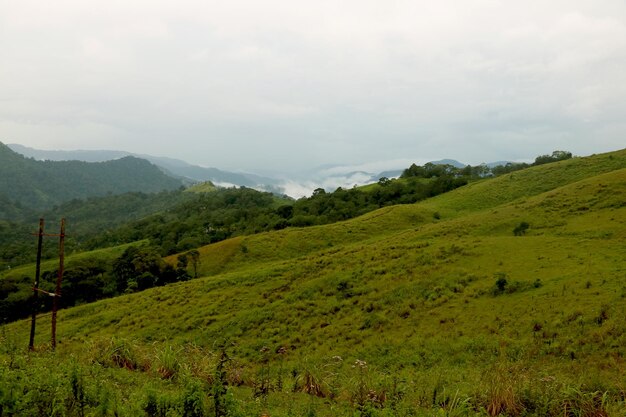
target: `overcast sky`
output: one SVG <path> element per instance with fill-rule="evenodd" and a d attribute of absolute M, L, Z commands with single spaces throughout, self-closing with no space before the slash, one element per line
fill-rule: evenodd
<path fill-rule="evenodd" d="M 561 148 L 582 155 L 626 148 L 626 4 L 624 0 L 459 1 L 279 0 L 221 1 L 89 0 L 0 0 L 0 141 L 45 149 L 116 149 L 184 159 L 190 162 L 224 169 L 293 171 L 324 164 L 365 164 L 386 161 L 452 158 L 471 163 L 529 158 Z"/>

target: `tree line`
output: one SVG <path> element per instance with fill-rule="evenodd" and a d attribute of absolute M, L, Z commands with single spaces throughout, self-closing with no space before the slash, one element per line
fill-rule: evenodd
<path fill-rule="evenodd" d="M 177 265 L 168 264 L 161 256 L 157 248 L 145 245 L 131 245 L 120 256 L 107 259 L 93 257 L 69 263 L 63 274 L 63 283 L 59 306 L 63 308 L 96 301 L 102 299 L 139 291 L 176 282 L 185 281 L 197 276 L 197 272 L 200 260 L 199 251 L 192 250 L 178 256 Z M 8 322 L 24 318 L 30 315 L 33 307 L 33 278 L 29 276 L 8 276 L 0 280 L 0 322 Z M 42 271 L 39 288 L 50 293 L 54 293 L 58 269 Z M 38 297 L 35 308 L 39 312 L 51 311 L 52 306 L 52 297 Z"/>

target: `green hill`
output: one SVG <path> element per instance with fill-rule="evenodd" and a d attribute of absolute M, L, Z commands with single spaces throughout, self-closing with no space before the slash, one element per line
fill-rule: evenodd
<path fill-rule="evenodd" d="M 135 191 L 139 191 L 148 193 L 175 189 L 181 187 L 181 182 L 163 173 L 159 168 L 144 160 L 133 157 L 128 157 L 100 163 L 90 163 L 78 161 L 38 161 L 26 158 L 14 152 L 4 144 L 0 143 L 0 195 L 5 195 L 13 201 L 29 208 L 33 211 L 40 211 L 75 198 L 82 198 Z"/>
<path fill-rule="evenodd" d="M 217 187 L 210 181 L 206 181 L 201 183 L 200 183 L 187 188 L 185 191 L 187 192 L 196 193 L 204 193 L 213 192 L 217 190 Z"/>
<path fill-rule="evenodd" d="M 121 414 L 150 413 L 149 403 L 183 416 L 190 393 L 197 392 L 207 410 L 223 395 L 214 387 L 222 383 L 218 352 L 223 345 L 231 358 L 223 376 L 232 387 L 224 400 L 235 415 L 332 415 L 389 416 L 428 415 L 583 415 L 592 416 L 621 415 L 626 406 L 623 393 L 626 343 L 626 150 L 544 165 L 471 184 L 417 204 L 388 207 L 345 222 L 302 229 L 289 229 L 231 239 L 198 249 L 203 278 L 61 311 L 58 337 L 62 342 L 56 358 L 82 362 L 81 375 L 89 385 L 106 375 L 108 395 L 118 400 Z M 9 369 L 10 352 L 5 349 L 3 374 L 13 387 L 23 387 L 30 368 Z M 15 340 L 26 341 L 27 322 L 5 326 Z M 98 405 L 101 392 L 87 385 L 88 393 Z M 43 353 L 31 360 L 45 367 L 47 358 Z M 38 341 L 46 341 L 47 328 L 39 326 Z M 70 370 L 55 373 L 60 381 Z M 71 399 L 70 383 L 65 384 L 67 396 Z M 137 370 L 116 369 L 116 365 Z"/>

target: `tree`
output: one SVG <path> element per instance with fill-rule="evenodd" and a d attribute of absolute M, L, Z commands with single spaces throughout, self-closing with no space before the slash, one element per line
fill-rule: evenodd
<path fill-rule="evenodd" d="M 180 254 L 177 258 L 177 267 L 182 268 L 186 268 L 188 265 L 188 258 L 186 254 Z"/>
<path fill-rule="evenodd" d="M 118 293 L 122 293 L 128 288 L 130 283 L 136 284 L 138 289 L 141 290 L 157 285 L 161 285 L 167 283 L 164 274 L 167 266 L 155 248 L 138 247 L 132 246 L 125 250 L 123 254 L 114 262 L 113 269 Z"/>
<path fill-rule="evenodd" d="M 556 150 L 550 155 L 542 155 L 538 156 L 535 160 L 534 165 L 540 165 L 548 163 L 555 162 L 572 158 L 572 153 L 567 151 Z"/>
<path fill-rule="evenodd" d="M 319 195 L 324 195 L 326 194 L 326 190 L 325 192 L 324 188 L 317 188 L 313 191 L 312 196 L 312 197 L 321 196 Z"/>
<path fill-rule="evenodd" d="M 294 208 L 293 205 L 282 205 L 276 209 L 276 213 L 281 217 L 284 219 L 289 219 L 293 216 L 293 212 Z"/>
<path fill-rule="evenodd" d="M 188 255 L 192 265 L 192 267 L 194 271 L 194 278 L 198 278 L 198 268 L 200 261 L 200 255 L 199 251 L 194 249 L 190 251 L 186 254 Z"/>
<path fill-rule="evenodd" d="M 379 179 L 378 184 L 381 186 L 386 186 L 390 184 L 391 182 L 391 180 L 387 177 L 384 176 Z"/>

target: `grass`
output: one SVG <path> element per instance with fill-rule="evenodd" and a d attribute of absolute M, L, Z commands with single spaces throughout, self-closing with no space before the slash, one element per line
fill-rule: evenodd
<path fill-rule="evenodd" d="M 619 415 L 624 406 L 626 330 L 626 150 L 541 166 L 473 184 L 415 205 L 388 207 L 353 220 L 326 226 L 285 230 L 232 239 L 200 249 L 202 278 L 61 311 L 59 315 L 59 358 L 75 357 L 89 368 L 85 350 L 95 340 L 131 340 L 151 366 L 115 370 L 154 383 L 159 395 L 176 397 L 186 392 L 185 372 L 207 384 L 202 392 L 211 392 L 209 377 L 221 345 L 235 362 L 228 377 L 243 387 L 230 390 L 235 408 L 249 416 L 271 409 L 273 415 L 492 415 Z M 2 328 L 15 340 L 27 341 L 27 322 L 18 322 Z M 274 387 L 266 397 L 251 397 L 261 380 L 268 374 Z M 522 221 L 530 225 L 522 237 L 512 232 Z M 40 324 L 37 340 L 45 344 L 47 328 Z M 202 372 L 185 371 L 203 360 L 207 363 Z M 132 389 L 136 402 L 148 394 Z M 496 281 L 506 279 L 504 291 L 497 291 Z M 194 345 L 203 352 L 185 356 Z M 6 371 L 10 354 L 1 357 Z M 282 390 L 276 389 L 280 375 Z"/>

